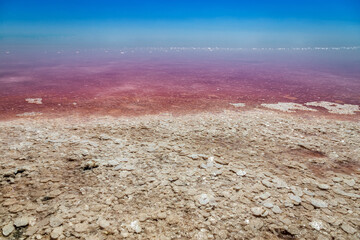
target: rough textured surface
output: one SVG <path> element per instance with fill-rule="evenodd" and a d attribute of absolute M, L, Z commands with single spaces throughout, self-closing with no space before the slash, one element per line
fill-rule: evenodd
<path fill-rule="evenodd" d="M 359 189 L 360 123 L 355 121 L 339 121 L 322 118 L 301 118 L 297 116 L 266 111 L 253 111 L 190 115 L 180 117 L 162 116 L 153 116 L 137 118 L 116 118 L 28 120 L 23 119 L 0 123 L 0 207 L 0 227 L 12 239 L 56 239 L 243 239 L 287 239 L 291 238 L 308 239 L 359 239 L 360 214 Z M 21 224 L 11 227 L 17 219 L 22 219 Z"/>

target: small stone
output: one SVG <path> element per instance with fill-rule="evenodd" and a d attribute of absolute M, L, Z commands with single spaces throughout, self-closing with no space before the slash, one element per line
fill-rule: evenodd
<path fill-rule="evenodd" d="M 80 224 L 76 224 L 74 227 L 74 230 L 79 233 L 86 232 L 88 229 L 88 225 L 85 223 L 78 223 Z"/>
<path fill-rule="evenodd" d="M 201 194 L 198 198 L 198 200 L 201 205 L 205 205 L 209 203 L 210 199 L 208 195 L 206 194 Z"/>
<path fill-rule="evenodd" d="M 134 220 L 136 221 L 131 222 L 130 226 L 132 230 L 133 230 L 137 233 L 139 233 L 143 230 L 142 229 L 140 225 L 138 220 Z"/>
<path fill-rule="evenodd" d="M 166 212 L 162 212 L 158 214 L 157 217 L 159 219 L 166 219 L 167 215 Z"/>
<path fill-rule="evenodd" d="M 2 228 L 2 232 L 5 237 L 10 235 L 15 229 L 13 225 L 13 223 L 10 223 L 6 225 Z"/>
<path fill-rule="evenodd" d="M 344 183 L 351 187 L 353 187 L 355 184 L 355 180 L 353 179 L 347 180 L 349 179 L 344 179 Z"/>
<path fill-rule="evenodd" d="M 301 199 L 300 197 L 292 194 L 289 194 L 289 198 L 295 202 L 295 203 L 300 204 L 302 200 Z"/>
<path fill-rule="evenodd" d="M 303 192 L 309 196 L 313 196 L 316 195 L 312 192 L 306 189 L 303 191 Z"/>
<path fill-rule="evenodd" d="M 344 223 L 341 225 L 341 229 L 347 233 L 349 234 L 353 234 L 356 233 L 357 230 L 348 224 Z"/>
<path fill-rule="evenodd" d="M 54 216 L 50 218 L 50 226 L 54 228 L 59 226 L 63 223 L 63 219 L 56 216 Z"/>
<path fill-rule="evenodd" d="M 268 192 L 266 192 L 262 194 L 259 196 L 262 200 L 264 200 L 270 197 L 272 195 Z"/>
<path fill-rule="evenodd" d="M 315 207 L 320 208 L 324 208 L 328 207 L 328 204 L 325 202 L 319 199 L 317 199 L 313 198 L 312 200 L 311 198 L 311 204 Z"/>
<path fill-rule="evenodd" d="M 236 174 L 239 176 L 245 176 L 246 175 L 246 171 L 242 170 L 238 170 L 237 172 L 236 170 Z"/>
<path fill-rule="evenodd" d="M 272 208 L 274 206 L 272 202 L 269 202 L 267 201 L 263 203 L 263 206 L 267 208 Z"/>
<path fill-rule="evenodd" d="M 262 215 L 264 213 L 264 209 L 261 207 L 254 207 L 250 209 L 252 210 L 251 211 L 253 215 L 258 217 Z"/>
<path fill-rule="evenodd" d="M 337 183 L 342 181 L 343 179 L 340 177 L 333 177 L 332 180 L 333 182 Z"/>
<path fill-rule="evenodd" d="M 266 179 L 264 179 L 263 181 L 262 179 L 262 184 L 267 187 L 270 188 L 274 185 Z"/>
<path fill-rule="evenodd" d="M 273 212 L 277 214 L 283 213 L 282 212 L 282 211 L 279 207 L 275 205 L 272 209 Z"/>
<path fill-rule="evenodd" d="M 50 235 L 51 239 L 58 239 L 63 233 L 63 227 L 56 227 L 51 233 Z"/>
<path fill-rule="evenodd" d="M 297 226 L 293 225 L 289 225 L 288 229 L 286 230 L 292 235 L 298 235 L 300 234 L 300 230 Z"/>
<path fill-rule="evenodd" d="M 323 228 L 323 225 L 321 221 L 315 220 L 309 223 L 309 225 L 313 228 L 319 231 Z"/>
<path fill-rule="evenodd" d="M 319 184 L 317 185 L 319 189 L 323 190 L 327 190 L 331 187 L 329 185 L 325 184 Z"/>
<path fill-rule="evenodd" d="M 24 227 L 28 225 L 29 223 L 29 219 L 26 217 L 20 217 L 22 218 L 18 218 L 14 220 L 14 225 L 17 227 Z"/>
<path fill-rule="evenodd" d="M 110 222 L 102 218 L 99 218 L 98 223 L 101 228 L 104 229 L 108 228 L 110 226 Z"/>

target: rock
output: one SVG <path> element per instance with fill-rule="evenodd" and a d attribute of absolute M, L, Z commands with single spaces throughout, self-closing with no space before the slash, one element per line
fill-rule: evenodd
<path fill-rule="evenodd" d="M 287 228 L 287 231 L 292 235 L 299 235 L 300 233 L 300 229 L 296 226 L 292 224 Z"/>
<path fill-rule="evenodd" d="M 245 176 L 247 172 L 243 170 L 239 170 L 235 172 L 237 173 L 236 174 L 239 176 Z"/>
<path fill-rule="evenodd" d="M 28 225 L 29 223 L 29 219 L 26 217 L 20 217 L 22 218 L 18 218 L 14 220 L 14 225 L 17 227 L 24 227 Z"/>
<path fill-rule="evenodd" d="M 266 179 L 265 179 L 261 181 L 263 185 L 269 188 L 270 188 L 274 185 Z"/>
<path fill-rule="evenodd" d="M 264 214 L 264 209 L 261 207 L 255 207 L 251 208 L 251 211 L 253 215 L 257 217 L 262 216 L 263 212 Z"/>
<path fill-rule="evenodd" d="M 359 194 L 351 193 L 344 192 L 343 190 L 335 188 L 334 190 L 333 188 L 334 193 L 344 196 L 352 198 L 360 198 L 360 195 Z"/>
<path fill-rule="evenodd" d="M 114 169 L 115 171 L 119 170 L 128 171 L 132 171 L 136 169 L 136 167 L 134 165 L 130 164 L 121 164 L 117 165 Z"/>
<path fill-rule="evenodd" d="M 268 192 L 266 192 L 262 194 L 259 196 L 262 200 L 264 200 L 270 197 L 272 195 Z"/>
<path fill-rule="evenodd" d="M 333 177 L 332 180 L 333 182 L 337 183 L 342 181 L 343 179 L 340 177 Z"/>
<path fill-rule="evenodd" d="M 138 220 L 134 220 L 136 221 L 131 222 L 130 226 L 132 230 L 136 232 L 136 233 L 140 233 L 142 230 L 141 226 L 140 225 Z"/>
<path fill-rule="evenodd" d="M 347 233 L 350 234 L 355 234 L 357 230 L 348 224 L 347 223 L 343 223 L 341 226 L 341 229 Z"/>
<path fill-rule="evenodd" d="M 201 194 L 198 198 L 198 200 L 201 205 L 205 205 L 209 203 L 210 201 L 210 197 L 206 194 Z"/>
<path fill-rule="evenodd" d="M 50 235 L 51 239 L 58 239 L 61 235 L 62 237 L 63 231 L 63 227 L 57 227 L 55 228 L 54 228 Z"/>
<path fill-rule="evenodd" d="M 342 181 L 349 186 L 352 187 L 356 184 L 354 183 L 356 183 L 354 179 L 349 179 L 351 180 L 345 179 Z"/>
<path fill-rule="evenodd" d="M 88 229 L 88 224 L 84 223 L 79 223 L 74 226 L 74 230 L 79 233 L 86 232 Z"/>
<path fill-rule="evenodd" d="M 157 219 L 166 219 L 167 215 L 166 212 L 161 212 L 157 215 Z"/>
<path fill-rule="evenodd" d="M 13 223 L 10 223 L 6 225 L 2 228 L 2 232 L 5 237 L 10 235 L 15 229 L 13 225 Z"/>
<path fill-rule="evenodd" d="M 312 198 L 314 199 L 310 199 L 312 200 L 310 201 L 313 206 L 319 208 L 324 208 L 328 207 L 328 204 L 326 202 L 319 199 L 318 199 Z"/>
<path fill-rule="evenodd" d="M 317 230 L 319 231 L 323 228 L 323 224 L 322 222 L 318 220 L 315 220 L 309 223 L 309 224 L 312 228 Z"/>
<path fill-rule="evenodd" d="M 59 226 L 63 223 L 63 219 L 59 217 L 55 216 L 54 216 L 50 218 L 50 226 L 54 228 Z"/>
<path fill-rule="evenodd" d="M 110 226 L 110 222 L 102 218 L 99 218 L 98 221 L 99 226 L 103 229 L 105 229 L 109 227 Z"/>
<path fill-rule="evenodd" d="M 325 184 L 319 184 L 317 185 L 319 189 L 323 190 L 327 190 L 331 187 L 329 185 Z"/>
<path fill-rule="evenodd" d="M 277 214 L 283 213 L 282 212 L 282 211 L 279 207 L 275 205 L 274 207 L 273 205 L 272 211 Z"/>
<path fill-rule="evenodd" d="M 290 199 L 294 201 L 296 204 L 300 204 L 302 200 L 301 199 L 300 197 L 292 194 L 290 194 L 288 195 Z"/>
<path fill-rule="evenodd" d="M 94 168 L 97 168 L 99 166 L 98 162 L 91 160 L 89 161 L 88 161 L 82 164 L 82 166 L 81 166 L 83 170 L 90 170 Z"/>
<path fill-rule="evenodd" d="M 267 201 L 263 203 L 263 206 L 267 208 L 272 208 L 274 206 L 272 202 L 269 202 Z"/>

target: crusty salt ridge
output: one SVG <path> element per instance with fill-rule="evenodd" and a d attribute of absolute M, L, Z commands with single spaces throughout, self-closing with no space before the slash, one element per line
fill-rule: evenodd
<path fill-rule="evenodd" d="M 340 114 L 355 114 L 356 111 L 360 111 L 360 107 L 358 105 L 346 104 L 342 104 L 330 102 L 322 101 L 320 102 L 311 102 L 305 103 L 305 105 L 310 106 L 322 107 L 326 109 L 331 113 Z"/>
<path fill-rule="evenodd" d="M 33 104 L 42 104 L 42 98 L 28 98 L 24 100 L 27 102 Z"/>
<path fill-rule="evenodd" d="M 0 229 L 12 239 L 18 238 L 41 239 L 57 238 L 62 239 L 174 239 L 268 239 L 359 239 L 360 213 L 359 203 L 360 173 L 359 165 L 360 147 L 360 122 L 318 118 L 306 119 L 279 112 L 260 110 L 253 110 L 245 112 L 228 111 L 218 114 L 205 113 L 180 117 L 164 116 L 145 116 L 137 118 L 112 118 L 108 117 L 83 119 L 73 117 L 57 119 L 20 119 L 0 123 Z M 16 219 L 28 219 L 22 227 L 15 227 Z M 132 168 L 115 170 L 117 165 L 129 164 Z M 209 203 L 200 202 L 199 198 L 204 193 L 209 199 Z M 321 229 L 314 228 L 314 222 L 321 222 Z M 247 173 L 239 175 L 239 169 Z"/>
<path fill-rule="evenodd" d="M 261 104 L 263 107 L 275 110 L 277 110 L 285 112 L 296 112 L 296 110 L 311 111 L 318 111 L 315 109 L 309 108 L 301 104 L 290 102 L 278 102 L 280 103 L 272 104 Z"/>

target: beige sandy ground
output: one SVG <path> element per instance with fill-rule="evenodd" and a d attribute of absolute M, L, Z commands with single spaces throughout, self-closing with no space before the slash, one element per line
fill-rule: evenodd
<path fill-rule="evenodd" d="M 1 239 L 168 239 L 360 239 L 360 121 L 339 121 L 322 118 L 303 118 L 285 113 L 261 110 L 238 111 L 232 111 L 216 114 L 207 113 L 175 117 L 165 115 L 136 118 L 94 118 L 90 119 L 68 118 L 47 120 L 22 119 L 0 123 L 0 225 L 2 233 Z"/>

